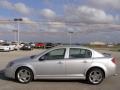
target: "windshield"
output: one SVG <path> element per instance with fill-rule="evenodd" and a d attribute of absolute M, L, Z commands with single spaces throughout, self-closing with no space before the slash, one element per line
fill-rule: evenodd
<path fill-rule="evenodd" d="M 2 46 L 9 46 L 9 44 L 2 44 Z"/>

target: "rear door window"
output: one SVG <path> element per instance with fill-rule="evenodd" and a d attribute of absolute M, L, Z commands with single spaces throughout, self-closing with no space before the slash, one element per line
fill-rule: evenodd
<path fill-rule="evenodd" d="M 70 48 L 69 54 L 69 58 L 91 58 L 92 54 L 92 52 L 90 50 L 78 48 Z"/>

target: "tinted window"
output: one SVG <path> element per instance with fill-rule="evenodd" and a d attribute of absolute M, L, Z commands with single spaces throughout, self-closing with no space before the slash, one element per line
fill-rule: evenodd
<path fill-rule="evenodd" d="M 63 48 L 61 49 L 56 49 L 52 51 L 51 51 L 44 55 L 45 59 L 48 60 L 53 60 L 60 59 L 64 59 L 65 51 L 67 49 Z"/>
<path fill-rule="evenodd" d="M 71 48 L 69 52 L 69 58 L 90 58 L 92 55 L 91 51 L 86 49 L 73 48 Z"/>

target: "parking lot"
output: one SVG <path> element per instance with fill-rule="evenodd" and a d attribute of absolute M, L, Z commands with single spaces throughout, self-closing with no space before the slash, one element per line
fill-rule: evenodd
<path fill-rule="evenodd" d="M 91 85 L 86 83 L 85 81 L 81 80 L 75 80 L 65 81 L 61 80 L 63 81 L 53 80 L 55 81 L 51 80 L 39 80 L 33 81 L 28 84 L 22 84 L 15 82 L 17 81 L 6 79 L 8 78 L 5 78 L 2 71 L 5 67 L 8 62 L 14 59 L 26 56 L 28 56 L 32 55 L 37 54 L 43 51 L 44 50 L 40 50 L 34 49 L 36 50 L 28 51 L 20 51 L 4 52 L 0 52 L 0 71 L 1 69 L 0 74 L 0 90 L 119 90 L 120 86 L 120 52 L 116 52 L 100 50 L 102 52 L 110 53 L 114 56 L 116 57 L 117 61 L 117 70 L 116 75 L 106 79 L 99 85 Z"/>

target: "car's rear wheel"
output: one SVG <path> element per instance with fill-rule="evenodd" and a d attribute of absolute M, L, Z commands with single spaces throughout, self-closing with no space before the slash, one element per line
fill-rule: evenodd
<path fill-rule="evenodd" d="M 104 77 L 104 73 L 101 69 L 97 68 L 92 68 L 94 69 L 89 70 L 87 74 L 87 81 L 92 84 L 96 85 L 99 84 L 103 81 Z"/>
<path fill-rule="evenodd" d="M 28 83 L 33 79 L 33 75 L 32 70 L 26 67 L 23 67 L 19 68 L 16 72 L 16 79 L 19 81 L 17 82 L 24 83 Z"/>

